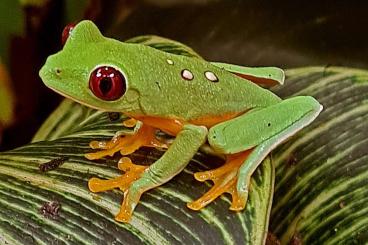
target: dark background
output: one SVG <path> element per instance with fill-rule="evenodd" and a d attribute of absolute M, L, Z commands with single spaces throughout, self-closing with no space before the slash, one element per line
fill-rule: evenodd
<path fill-rule="evenodd" d="M 16 101 L 14 123 L 4 131 L 0 150 L 10 149 L 29 142 L 36 130 L 63 98 L 46 88 L 38 77 L 38 71 L 48 55 L 61 49 L 60 39 L 63 28 L 67 23 L 84 19 L 91 19 L 97 24 L 105 35 L 122 40 L 139 35 L 154 34 L 180 41 L 190 46 L 208 60 L 226 62 L 249 66 L 266 66 L 271 65 L 286 68 L 305 66 L 350 66 L 364 69 L 368 67 L 368 49 L 367 18 L 368 4 L 363 1 L 288 1 L 192 0 L 188 1 L 166 0 L 135 1 L 131 0 L 110 0 L 72 1 L 51 0 L 40 6 L 28 5 L 21 6 L 22 20 L 22 34 L 13 34 L 9 36 L 5 62 L 11 77 L 12 87 Z M 2 19 L 0 25 L 8 25 Z"/>

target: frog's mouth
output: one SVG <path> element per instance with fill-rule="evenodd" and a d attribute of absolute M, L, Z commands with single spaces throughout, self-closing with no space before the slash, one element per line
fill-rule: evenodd
<path fill-rule="evenodd" d="M 64 88 L 63 84 L 70 84 L 70 81 L 67 81 L 67 79 L 63 78 L 59 75 L 60 71 L 56 68 L 49 68 L 46 63 L 41 69 L 39 72 L 39 75 L 46 86 L 57 93 L 65 97 L 83 105 L 94 109 L 105 111 L 107 111 L 102 108 L 86 102 L 82 99 L 83 97 L 81 93 L 77 93 L 73 94 L 72 92 L 73 90 L 71 87 L 68 89 Z M 85 90 L 81 89 L 77 89 L 77 88 L 73 91 L 79 91 L 83 92 Z M 70 92 L 65 92 L 68 91 Z"/>
<path fill-rule="evenodd" d="M 51 67 L 46 63 L 39 72 L 40 77 L 46 86 L 57 93 L 65 97 L 90 108 L 102 111 L 115 112 L 137 112 L 141 112 L 141 107 L 139 101 L 140 96 L 138 91 L 134 89 L 128 89 L 121 99 L 116 101 L 104 101 L 98 98 L 93 94 L 88 85 L 84 80 L 85 79 L 72 78 L 69 76 L 66 77 L 60 74 L 61 73 L 57 68 Z"/>
<path fill-rule="evenodd" d="M 55 92 L 61 95 L 66 98 L 74 101 L 87 107 L 98 110 L 103 111 L 108 111 L 100 107 L 94 106 L 85 102 L 82 100 L 76 99 L 78 98 L 73 96 L 62 92 L 62 91 L 56 89 L 50 86 L 45 85 L 49 88 Z"/>

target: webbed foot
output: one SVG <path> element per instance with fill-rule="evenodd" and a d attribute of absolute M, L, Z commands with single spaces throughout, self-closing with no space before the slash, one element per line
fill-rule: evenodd
<path fill-rule="evenodd" d="M 140 190 L 139 186 L 135 185 L 135 181 L 141 178 L 142 175 L 148 166 L 137 165 L 132 163 L 128 157 L 124 157 L 120 159 L 118 166 L 119 169 L 125 172 L 124 174 L 114 179 L 109 180 L 105 180 L 97 178 L 91 178 L 88 183 L 89 188 L 91 192 L 101 192 L 118 188 L 124 192 L 124 200 L 122 204 L 119 212 L 115 218 L 118 221 L 124 222 L 128 222 L 131 218 L 134 208 L 138 204 L 141 194 L 144 193 Z"/>
<path fill-rule="evenodd" d="M 176 175 L 181 172 L 200 147 L 205 141 L 207 133 L 207 129 L 203 126 L 189 125 L 184 125 L 182 129 L 177 135 L 175 139 L 163 156 L 162 156 L 149 167 L 134 165 L 127 156 L 120 159 L 119 168 L 127 172 L 123 176 L 110 180 L 103 180 L 95 178 L 90 179 L 89 183 L 89 187 L 92 192 L 96 192 L 108 190 L 115 188 L 120 188 L 124 193 L 124 199 L 120 210 L 115 219 L 118 221 L 129 222 L 133 212 L 139 201 L 142 194 L 147 191 L 163 184 L 170 180 Z"/>
<path fill-rule="evenodd" d="M 97 152 L 85 154 L 85 157 L 90 160 L 100 159 L 106 156 L 113 156 L 116 152 L 120 151 L 121 155 L 128 155 L 134 152 L 138 149 L 143 146 L 154 147 L 167 148 L 166 144 L 161 142 L 156 139 L 155 134 L 156 129 L 152 127 L 143 124 L 135 134 L 122 136 L 118 135 L 114 136 L 110 141 L 94 141 L 90 142 L 90 147 L 93 149 L 101 149 Z M 136 122 L 132 120 L 128 120 L 123 123 L 126 126 L 134 127 Z"/>
<path fill-rule="evenodd" d="M 187 204 L 187 207 L 194 210 L 199 210 L 207 205 L 213 201 L 222 194 L 227 193 L 231 194 L 232 198 L 232 202 L 229 210 L 239 211 L 244 209 L 246 204 L 248 195 L 247 194 L 249 190 L 239 191 L 237 187 L 238 177 L 238 173 L 239 169 L 244 162 L 247 158 L 251 151 L 244 152 L 228 156 L 224 165 L 216 169 L 202 172 L 198 172 L 194 174 L 195 179 L 202 182 L 208 180 L 212 180 L 214 183 L 213 187 L 206 193 L 203 196 L 196 200 Z"/>

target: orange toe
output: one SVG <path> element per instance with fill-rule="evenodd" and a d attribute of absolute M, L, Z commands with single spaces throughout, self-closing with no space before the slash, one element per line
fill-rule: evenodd
<path fill-rule="evenodd" d="M 232 198 L 232 203 L 230 209 L 235 211 L 244 209 L 247 200 L 245 196 L 238 193 L 237 189 L 238 171 L 240 167 L 244 162 L 249 155 L 250 151 L 244 152 L 228 156 L 226 161 L 224 165 L 216 169 L 202 172 L 198 172 L 193 175 L 199 181 L 203 181 L 210 180 L 214 182 L 214 184 L 212 188 L 200 198 L 192 202 L 187 204 L 187 207 L 194 210 L 199 210 L 207 205 L 213 201 L 218 197 L 225 193 L 231 194 Z"/>
<path fill-rule="evenodd" d="M 107 180 L 96 178 L 91 178 L 88 183 L 88 186 L 91 192 L 100 192 L 110 190 L 117 188 L 121 189 L 123 191 L 127 190 L 131 184 L 136 180 L 140 178 L 142 174 L 148 166 L 139 165 L 133 164 L 129 158 L 123 157 L 119 162 L 119 168 L 125 172 L 124 174 L 113 179 Z"/>
<path fill-rule="evenodd" d="M 166 144 L 159 142 L 155 137 L 155 133 L 156 129 L 152 127 L 146 125 L 142 125 L 137 132 L 133 135 L 118 136 L 114 137 L 109 141 L 94 141 L 90 142 L 90 147 L 93 149 L 100 149 L 100 151 L 85 154 L 85 157 L 90 160 L 100 159 L 106 156 L 113 156 L 117 152 L 121 151 L 119 152 L 123 155 L 128 155 L 134 152 L 143 146 L 154 147 L 167 147 Z"/>

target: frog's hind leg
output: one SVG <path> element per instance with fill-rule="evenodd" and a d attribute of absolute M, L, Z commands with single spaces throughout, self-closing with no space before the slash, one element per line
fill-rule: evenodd
<path fill-rule="evenodd" d="M 197 200 L 187 204 L 187 207 L 194 210 L 199 210 L 207 205 L 213 201 L 218 197 L 224 193 L 229 193 L 232 197 L 232 203 L 230 209 L 233 210 L 240 210 L 244 208 L 245 204 L 245 200 L 239 198 L 238 192 L 236 188 L 237 181 L 238 177 L 238 171 L 240 167 L 244 162 L 249 155 L 251 150 L 240 153 L 226 156 L 226 161 L 224 165 L 216 169 L 202 172 L 198 172 L 194 174 L 195 179 L 202 182 L 208 180 L 214 181 L 214 186 L 210 190 Z"/>
<path fill-rule="evenodd" d="M 116 152 L 120 151 L 121 155 L 127 155 L 132 153 L 138 149 L 143 146 L 154 147 L 166 148 L 167 145 L 158 141 L 155 136 L 156 130 L 155 128 L 144 124 L 138 129 L 138 131 L 131 135 L 121 135 L 117 134 L 109 141 L 94 141 L 90 142 L 90 147 L 93 149 L 100 149 L 100 151 L 92 153 L 88 153 L 84 156 L 88 159 L 91 160 L 99 159 L 106 156 L 113 156 Z M 133 121 L 128 120 L 128 121 L 123 122 L 128 126 L 134 127 Z"/>
<path fill-rule="evenodd" d="M 211 146 L 217 152 L 230 155 L 226 164 L 218 169 L 194 174 L 196 179 L 202 181 L 209 179 L 215 182 L 213 188 L 202 197 L 195 201 L 188 204 L 188 207 L 197 210 L 205 206 L 223 193 L 228 192 L 232 195 L 233 200 L 230 209 L 235 210 L 241 210 L 245 207 L 247 200 L 251 177 L 258 166 L 272 150 L 291 136 L 312 122 L 323 108 L 314 98 L 301 96 L 285 100 L 279 103 L 269 107 L 252 111 L 241 116 L 217 125 L 210 129 L 208 136 L 208 140 Z"/>

